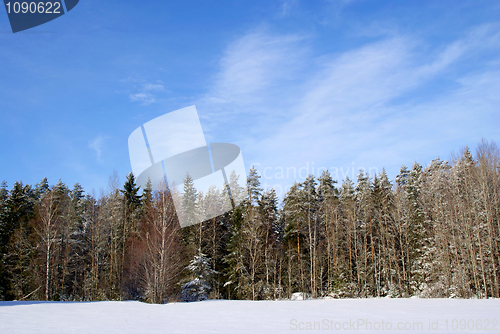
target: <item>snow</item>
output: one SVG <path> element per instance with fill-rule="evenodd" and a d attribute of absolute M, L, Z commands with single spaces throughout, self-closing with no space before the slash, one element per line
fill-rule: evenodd
<path fill-rule="evenodd" d="M 0 333 L 198 333 L 279 333 L 302 332 L 383 333 L 452 333 L 456 332 L 473 333 L 500 333 L 500 299 L 479 300 L 475 299 L 464 300 L 456 299 L 403 299 L 375 298 L 373 299 L 344 299 L 277 301 L 237 301 L 209 300 L 200 302 L 153 305 L 134 301 L 114 302 L 0 302 Z M 484 330 L 485 323 L 489 323 L 489 330 Z M 466 330 L 460 330 L 461 320 Z M 446 330 L 446 320 L 448 320 L 448 330 Z M 404 329 L 398 331 L 397 325 Z"/>
<path fill-rule="evenodd" d="M 290 300 L 294 301 L 297 300 L 305 300 L 311 297 L 306 293 L 302 292 L 296 292 L 292 294 Z"/>

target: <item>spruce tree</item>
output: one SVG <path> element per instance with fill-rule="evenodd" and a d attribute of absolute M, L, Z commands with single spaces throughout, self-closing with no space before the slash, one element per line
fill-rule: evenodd
<path fill-rule="evenodd" d="M 391 293 L 395 292 L 392 282 L 393 276 L 390 269 L 394 266 L 392 259 L 394 256 L 395 250 L 391 248 L 393 244 L 390 237 L 393 237 L 394 207 L 394 196 L 391 185 L 384 168 L 379 175 L 374 176 L 372 193 L 373 201 L 374 217 L 373 222 L 375 249 L 375 255 L 378 256 L 375 266 L 375 271 L 374 275 L 375 283 L 376 297 L 385 296 L 391 291 Z"/>
<path fill-rule="evenodd" d="M 226 279 L 224 286 L 227 290 L 228 299 L 242 299 L 243 295 L 243 287 L 244 281 L 243 277 L 246 275 L 246 271 L 243 260 L 243 245 L 241 241 L 243 237 L 241 232 L 244 218 L 243 213 L 244 209 L 242 205 L 240 205 L 235 208 L 231 214 L 231 220 L 232 224 L 229 229 L 226 247 L 227 247 L 227 255 L 223 258 L 226 265 L 225 273 Z"/>
<path fill-rule="evenodd" d="M 345 283 L 341 277 L 342 275 L 339 264 L 339 251 L 341 243 L 340 232 L 339 234 L 338 190 L 334 185 L 338 182 L 334 180 L 326 169 L 318 179 L 318 185 L 317 189 L 319 205 L 320 224 L 321 224 L 320 234 L 325 240 L 321 243 L 323 244 L 322 253 L 325 254 L 322 259 L 322 264 L 326 269 L 326 279 L 323 283 L 322 289 L 325 294 L 330 294 L 337 295 Z"/>
<path fill-rule="evenodd" d="M 355 189 L 355 194 L 357 210 L 356 227 L 359 231 L 360 246 L 358 248 L 358 252 L 360 259 L 358 263 L 358 272 L 360 292 L 362 297 L 373 296 L 374 292 L 372 288 L 376 285 L 374 281 L 376 269 L 376 258 L 375 249 L 376 229 L 374 232 L 373 211 L 372 185 L 368 174 L 365 174 L 363 170 L 360 170 Z"/>
<path fill-rule="evenodd" d="M 189 302 L 196 301 L 200 301 L 208 299 L 208 293 L 212 290 L 213 282 L 213 277 L 216 272 L 211 268 L 209 259 L 202 253 L 198 253 L 186 268 L 189 272 L 190 281 L 186 283 L 182 286 L 182 291 L 181 293 L 183 301 Z"/>
<path fill-rule="evenodd" d="M 344 222 L 343 226 L 346 239 L 344 249 L 346 278 L 348 282 L 347 290 L 346 293 L 357 296 L 359 293 L 358 260 L 358 253 L 357 228 L 356 224 L 357 220 L 356 209 L 356 200 L 354 186 L 353 182 L 347 177 L 346 178 L 341 185 L 339 194 L 340 204 L 340 208 Z"/>
<path fill-rule="evenodd" d="M 287 293 L 290 297 L 294 291 L 304 292 L 304 279 L 303 260 L 302 260 L 306 236 L 303 231 L 306 220 L 303 204 L 304 195 L 301 184 L 296 182 L 292 186 L 286 194 L 283 203 L 283 214 L 284 224 L 283 244 L 287 259 L 286 267 L 287 289 Z"/>
<path fill-rule="evenodd" d="M 194 185 L 194 181 L 188 173 L 183 182 L 183 192 L 181 196 L 181 210 L 176 214 L 186 222 L 187 226 L 182 229 L 182 243 L 185 248 L 185 263 L 194 257 L 195 254 L 201 252 L 201 224 L 197 224 L 200 214 L 199 209 L 199 201 L 201 194 L 198 193 Z"/>
<path fill-rule="evenodd" d="M 259 199 L 261 191 L 262 193 L 262 189 L 260 186 L 260 180 L 258 180 L 262 177 L 258 174 L 257 170 L 253 165 L 249 171 L 249 175 L 247 179 L 247 189 L 248 195 L 247 199 L 250 205 L 258 204 L 257 203 Z"/>
<path fill-rule="evenodd" d="M 31 186 L 25 185 L 21 182 L 15 182 L 11 191 L 6 193 L 6 186 L 2 186 L 4 197 L 4 211 L 2 225 L 0 228 L 0 272 L 0 298 L 7 300 L 13 299 L 15 296 L 13 292 L 10 288 L 13 283 L 14 276 L 13 272 L 18 259 L 16 254 L 10 252 L 12 246 L 14 232 L 18 229 L 26 227 L 29 221 L 34 216 L 34 211 L 35 197 Z"/>
<path fill-rule="evenodd" d="M 35 198 L 39 199 L 50 187 L 49 186 L 48 181 L 46 177 L 45 177 L 35 186 L 34 190 L 34 194 Z"/>
<path fill-rule="evenodd" d="M 263 285 L 263 297 L 267 299 L 272 297 L 272 295 L 271 281 L 275 281 L 276 275 L 276 259 L 274 255 L 276 253 L 280 235 L 279 227 L 277 223 L 278 215 L 278 199 L 275 190 L 271 189 L 263 193 L 259 201 L 259 211 L 263 221 L 263 227 L 265 232 L 264 247 L 265 282 Z M 277 290 L 275 286 L 273 290 Z"/>
<path fill-rule="evenodd" d="M 197 222 L 197 205 L 198 193 L 194 185 L 194 181 L 188 173 L 185 178 L 183 183 L 182 206 L 182 213 L 186 222 L 189 227 Z"/>
<path fill-rule="evenodd" d="M 3 181 L 0 187 L 0 300 L 5 300 L 7 296 L 6 297 L 8 286 L 8 276 L 5 259 L 7 248 L 7 244 L 10 237 L 10 229 L 8 225 L 8 214 L 7 201 L 9 194 L 7 187 L 7 183 Z"/>
<path fill-rule="evenodd" d="M 142 194 L 141 200 L 141 204 L 143 208 L 143 211 L 152 200 L 153 195 L 152 184 L 150 179 L 148 179 L 148 180 Z"/>
<path fill-rule="evenodd" d="M 126 181 L 123 187 L 124 189 L 119 191 L 123 194 L 126 206 L 131 213 L 136 211 L 135 210 L 139 207 L 141 203 L 141 197 L 142 197 L 139 193 L 140 187 L 136 185 L 134 173 L 130 172 L 126 177 Z"/>

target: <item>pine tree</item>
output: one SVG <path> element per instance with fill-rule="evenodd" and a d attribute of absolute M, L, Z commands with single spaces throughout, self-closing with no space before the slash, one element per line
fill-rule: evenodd
<path fill-rule="evenodd" d="M 372 191 L 372 187 L 369 175 L 360 170 L 355 188 L 356 208 L 357 206 L 356 219 L 356 229 L 359 229 L 359 237 L 360 244 L 358 248 L 358 255 L 360 259 L 357 272 L 361 296 L 373 296 L 375 291 L 372 288 L 376 285 L 374 280 L 376 260 L 375 245 L 374 235 L 376 236 L 376 230 L 374 234 L 374 225 L 373 219 L 374 213 Z"/>
<path fill-rule="evenodd" d="M 408 204 L 408 215 L 409 223 L 407 231 L 408 249 L 407 255 L 408 259 L 408 266 L 409 270 L 408 274 L 409 282 L 408 294 L 412 295 L 418 292 L 420 286 L 424 279 L 419 272 L 419 268 L 421 267 L 424 245 L 425 231 L 420 201 L 421 193 L 421 187 L 422 167 L 415 161 L 407 179 L 406 189 Z"/>
<path fill-rule="evenodd" d="M 193 258 L 195 254 L 201 252 L 201 241 L 202 223 L 197 225 L 200 215 L 200 205 L 199 201 L 202 195 L 203 194 L 198 194 L 197 190 L 194 185 L 194 181 L 188 173 L 183 182 L 183 192 L 181 196 L 181 210 L 176 211 L 180 221 L 184 221 L 185 226 L 182 230 L 182 244 L 185 249 L 184 258 L 184 263 L 188 263 L 189 259 Z"/>
<path fill-rule="evenodd" d="M 265 285 L 263 283 L 263 298 L 268 299 L 272 296 L 276 299 L 276 286 L 277 270 L 276 255 L 279 238 L 279 226 L 277 225 L 278 213 L 278 199 L 275 190 L 271 189 L 263 193 L 258 203 L 260 215 L 263 220 L 263 227 L 265 232 L 264 245 Z M 273 284 L 270 283 L 272 279 Z"/>
<path fill-rule="evenodd" d="M 287 269 L 286 273 L 287 281 L 287 293 L 290 298 L 294 291 L 304 292 L 304 279 L 303 260 L 302 260 L 306 236 L 303 231 L 306 220 L 303 205 L 303 199 L 304 195 L 301 184 L 295 182 L 286 194 L 283 203 L 283 213 L 284 227 L 283 244 L 287 259 Z"/>
<path fill-rule="evenodd" d="M 123 265 L 126 243 L 125 236 L 127 235 L 125 217 L 126 210 L 124 206 L 125 202 L 119 188 L 119 178 L 115 171 L 109 180 L 109 192 L 102 200 L 101 207 L 102 215 L 100 219 L 105 226 L 101 231 L 108 244 L 105 250 L 105 256 L 106 260 L 101 262 L 106 269 L 104 284 L 106 287 L 103 298 L 118 300 L 122 300 L 122 283 Z"/>
<path fill-rule="evenodd" d="M 246 281 L 247 271 L 244 264 L 243 253 L 242 237 L 243 213 L 244 209 L 242 205 L 238 205 L 232 212 L 231 217 L 232 224 L 229 229 L 229 234 L 227 238 L 228 241 L 226 245 L 227 249 L 227 254 L 224 258 L 224 262 L 226 263 L 225 275 L 227 278 L 223 286 L 227 288 L 227 293 L 228 299 L 243 299 L 243 287 Z"/>
<path fill-rule="evenodd" d="M 11 191 L 7 193 L 5 183 L 2 188 L 2 192 L 4 197 L 3 210 L 3 217 L 0 228 L 0 273 L 0 297 L 7 301 L 16 297 L 10 287 L 14 284 L 15 274 L 14 272 L 18 266 L 18 258 L 16 254 L 9 251 L 16 245 L 13 237 L 16 230 L 20 228 L 26 229 L 29 221 L 34 215 L 34 208 L 35 198 L 31 186 L 25 185 L 21 182 L 15 182 Z M 23 264 L 22 268 L 27 268 Z"/>
<path fill-rule="evenodd" d="M 84 284 L 85 270 L 87 263 L 85 263 L 88 250 L 86 243 L 86 233 L 84 223 L 85 197 L 83 187 L 77 182 L 73 187 L 69 194 L 69 199 L 71 203 L 68 214 L 68 237 L 67 248 L 63 254 L 67 259 L 67 271 L 63 279 L 64 290 L 63 293 L 66 299 L 76 299 L 83 294 L 82 288 Z"/>
<path fill-rule="evenodd" d="M 498 146 L 493 142 L 487 142 L 484 138 L 478 146 L 476 153 L 477 166 L 475 169 L 476 189 L 475 193 L 476 203 L 476 211 L 483 224 L 484 228 L 483 234 L 487 235 L 489 252 L 488 260 L 490 268 L 489 273 L 490 286 L 492 287 L 491 295 L 498 298 L 500 293 L 499 283 L 500 281 L 500 219 L 497 219 L 500 215 L 500 151 Z"/>
<path fill-rule="evenodd" d="M 35 186 L 34 190 L 34 194 L 35 198 L 39 199 L 42 195 L 43 196 L 46 191 L 50 189 L 48 181 L 46 177 L 45 177 Z"/>
<path fill-rule="evenodd" d="M 201 252 L 209 256 L 211 268 L 217 271 L 223 270 L 223 260 L 225 255 L 227 255 L 226 248 L 227 236 L 229 227 L 228 218 L 229 215 L 222 213 L 231 211 L 231 206 L 228 195 L 224 190 L 212 186 L 199 202 L 200 209 L 209 219 L 200 224 L 201 234 Z M 218 272 L 213 283 L 213 288 L 209 298 L 219 298 L 221 294 L 220 288 L 225 282 Z"/>
<path fill-rule="evenodd" d="M 347 291 L 343 291 L 348 294 L 357 296 L 359 295 L 358 258 L 357 224 L 355 191 L 353 182 L 347 177 L 341 185 L 339 197 L 340 201 L 340 208 L 342 215 L 345 230 L 344 234 L 346 239 L 344 248 L 346 272 L 346 278 L 348 281 Z"/>
<path fill-rule="evenodd" d="M 11 227 L 8 225 L 9 215 L 9 211 L 7 205 L 7 201 L 9 197 L 9 191 L 7 188 L 7 184 L 4 180 L 0 187 L 0 254 L 5 254 L 5 248 L 7 244 L 9 237 Z"/>
<path fill-rule="evenodd" d="M 229 185 L 231 196 L 233 203 L 237 206 L 242 203 L 245 199 L 247 195 L 245 187 L 241 186 L 239 182 L 240 175 L 237 175 L 235 171 L 234 170 L 230 172 L 229 181 Z"/>
<path fill-rule="evenodd" d="M 140 189 L 140 187 L 136 185 L 134 173 L 130 172 L 127 176 L 126 181 L 123 187 L 124 189 L 119 191 L 123 194 L 126 206 L 131 213 L 135 212 L 136 209 L 140 206 L 141 202 L 141 198 L 142 196 L 138 194 Z"/>
<path fill-rule="evenodd" d="M 152 192 L 153 192 L 151 180 L 149 178 L 148 180 L 142 194 L 141 199 L 141 203 L 144 213 L 144 209 L 152 200 Z"/>
<path fill-rule="evenodd" d="M 317 270 L 318 264 L 317 248 L 318 244 L 319 212 L 319 206 L 320 202 L 316 190 L 316 181 L 314 175 L 308 175 L 305 181 L 301 184 L 303 209 L 305 216 L 306 239 L 308 247 L 308 253 L 306 259 L 309 265 L 309 290 L 313 298 L 316 298 L 318 291 L 318 284 L 320 288 L 322 283 L 319 283 L 317 278 L 318 274 Z"/>
<path fill-rule="evenodd" d="M 7 244 L 10 238 L 11 233 L 9 223 L 9 217 L 7 205 L 7 201 L 9 194 L 6 181 L 3 181 L 0 187 L 0 300 L 5 300 L 7 296 L 8 285 L 9 283 L 5 257 L 7 252 Z"/>
<path fill-rule="evenodd" d="M 109 269 L 109 225 L 106 224 L 107 214 L 105 212 L 105 197 L 97 200 L 92 196 L 87 195 L 84 201 L 85 209 L 83 213 L 83 223 L 85 234 L 84 247 L 87 251 L 87 265 L 83 270 L 85 274 L 82 300 L 106 300 L 108 280 L 106 275 Z"/>
<path fill-rule="evenodd" d="M 384 168 L 379 175 L 374 177 L 372 194 L 373 198 L 374 212 L 374 233 L 373 238 L 376 246 L 373 251 L 378 256 L 376 261 L 374 270 L 375 288 L 377 296 L 385 296 L 390 292 L 392 294 L 396 293 L 394 281 L 393 269 L 395 265 L 394 257 L 395 249 L 391 246 L 395 243 L 391 241 L 394 236 L 393 230 L 394 216 L 394 195 L 392 189 L 392 185 L 388 179 Z"/>
<path fill-rule="evenodd" d="M 339 259 L 342 239 L 339 223 L 339 212 L 338 208 L 339 204 L 339 193 L 335 185 L 337 181 L 333 180 L 330 173 L 324 170 L 318 180 L 318 185 L 317 189 L 319 205 L 319 211 L 321 224 L 320 235 L 324 238 L 322 252 L 324 255 L 322 261 L 322 266 L 326 268 L 326 280 L 323 280 L 322 285 L 323 294 L 337 294 L 345 284 L 342 278 L 342 272 Z"/>
<path fill-rule="evenodd" d="M 256 207 L 262 194 L 262 189 L 260 185 L 260 177 L 255 169 L 252 165 L 247 181 L 247 200 L 242 203 L 243 210 L 242 213 L 242 223 L 240 227 L 240 246 L 239 255 L 241 256 L 243 267 L 241 271 L 240 282 L 240 291 L 245 296 L 254 300 L 260 296 L 262 287 L 259 283 L 258 276 L 263 265 L 263 238 L 264 232 L 262 220 Z"/>
<path fill-rule="evenodd" d="M 260 186 L 260 181 L 259 179 L 261 178 L 256 169 L 253 165 L 249 171 L 249 175 L 247 179 L 247 191 L 248 195 L 247 199 L 249 203 L 250 206 L 257 204 L 261 193 L 262 192 L 262 188 Z"/>
<path fill-rule="evenodd" d="M 418 293 L 423 296 L 430 297 L 449 297 L 454 294 L 457 286 L 453 281 L 457 276 L 457 268 L 452 265 L 457 256 L 456 247 L 449 247 L 455 243 L 455 234 L 456 228 L 455 223 L 447 218 L 446 208 L 451 205 L 449 196 L 450 182 L 449 171 L 451 167 L 448 163 L 437 158 L 431 161 L 419 177 L 420 181 L 414 187 L 414 180 L 409 179 L 403 190 L 397 192 L 396 197 L 400 203 L 398 210 L 403 212 L 406 221 L 403 231 L 406 237 L 401 237 L 405 246 L 405 256 L 409 265 L 422 262 L 423 266 L 429 268 L 424 272 L 414 271 L 421 282 Z M 425 234 L 431 234 L 431 242 L 426 242 Z M 423 224 L 420 223 L 420 210 L 422 210 Z M 407 274 L 414 268 L 408 267 Z M 414 201 L 416 192 L 418 201 Z M 414 248 L 416 244 L 423 247 Z M 430 254 L 426 249 L 431 250 Z"/>
<path fill-rule="evenodd" d="M 188 173 L 185 178 L 183 183 L 182 206 L 182 213 L 186 222 L 187 226 L 190 226 L 198 222 L 197 201 L 198 197 L 198 193 L 194 185 L 194 181 Z"/>
<path fill-rule="evenodd" d="M 213 277 L 217 272 L 211 268 L 209 259 L 202 253 L 198 253 L 186 268 L 189 272 L 190 281 L 186 283 L 182 287 L 182 299 L 187 302 L 200 301 L 208 299 L 208 294 L 212 289 Z"/>

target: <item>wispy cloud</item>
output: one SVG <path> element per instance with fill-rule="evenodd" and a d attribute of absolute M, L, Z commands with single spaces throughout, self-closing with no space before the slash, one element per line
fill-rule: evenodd
<path fill-rule="evenodd" d="M 311 38 L 293 35 L 277 36 L 262 31 L 249 33 L 229 46 L 221 62 L 221 71 L 215 79 L 213 87 L 201 102 L 212 119 L 207 122 L 211 136 L 239 142 L 247 160 L 260 163 L 262 167 L 300 167 L 312 162 L 325 167 L 353 165 L 386 167 L 394 174 L 401 163 L 411 163 L 412 160 L 449 152 L 448 143 L 471 140 L 493 133 L 492 124 L 498 125 L 498 117 L 491 123 L 494 112 L 495 91 L 492 87 L 500 87 L 499 66 L 493 64 L 500 59 L 488 52 L 500 48 L 499 29 L 496 25 L 485 25 L 472 30 L 461 38 L 440 46 L 428 44 L 425 39 L 401 34 L 387 37 L 338 54 L 323 54 L 314 56 L 308 45 Z M 483 62 L 488 54 L 491 66 Z M 474 66 L 477 60 L 482 60 L 481 66 Z M 273 180 L 282 184 L 291 180 Z"/>
<path fill-rule="evenodd" d="M 282 104 L 290 104 L 297 96 L 296 91 L 298 87 L 295 82 L 300 75 L 309 65 L 306 58 L 309 49 L 302 44 L 308 37 L 294 34 L 284 35 L 274 35 L 261 28 L 254 31 L 233 42 L 226 50 L 220 62 L 220 70 L 213 78 L 213 82 L 205 95 L 195 103 L 200 107 L 200 116 L 208 130 L 206 134 L 210 140 L 212 133 L 225 133 L 228 137 L 238 136 L 239 128 L 230 125 L 236 121 L 246 124 L 256 117 L 262 120 L 266 118 L 270 122 L 285 111 Z"/>
<path fill-rule="evenodd" d="M 148 105 L 155 102 L 155 95 L 150 93 L 141 92 L 141 93 L 130 94 L 129 97 L 133 102 L 139 102 L 143 105 Z"/>
<path fill-rule="evenodd" d="M 279 81 L 289 78 L 298 64 L 299 59 L 303 53 L 297 44 L 304 38 L 298 35 L 274 36 L 261 31 L 257 31 L 249 34 L 238 40 L 229 46 L 220 62 L 222 70 L 216 78 L 214 87 L 209 94 L 218 101 L 226 103 L 234 102 L 241 104 L 248 102 L 256 102 L 263 97 L 269 97 L 265 92 Z"/>
<path fill-rule="evenodd" d="M 298 6 L 299 0 L 282 0 L 280 16 L 286 16 L 290 14 L 290 12 Z"/>
<path fill-rule="evenodd" d="M 105 137 L 101 135 L 98 135 L 98 136 L 91 140 L 89 142 L 88 146 L 89 148 L 94 150 L 98 161 L 102 162 L 101 156 L 102 158 L 102 152 L 104 144 Z"/>
<path fill-rule="evenodd" d="M 164 86 L 162 82 L 151 83 L 145 82 L 147 83 L 142 83 L 138 86 L 136 86 L 132 89 L 136 92 L 129 94 L 129 97 L 132 102 L 138 102 L 142 105 L 149 105 L 157 101 L 157 94 L 166 91 Z"/>

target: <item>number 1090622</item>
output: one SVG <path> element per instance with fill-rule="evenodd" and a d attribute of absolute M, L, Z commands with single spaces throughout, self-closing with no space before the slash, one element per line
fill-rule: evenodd
<path fill-rule="evenodd" d="M 61 14 L 61 3 L 59 2 L 9 2 L 5 4 L 8 14 L 13 13 L 33 13 L 31 14 L 37 13 L 41 14 L 45 13 L 46 14 Z"/>

